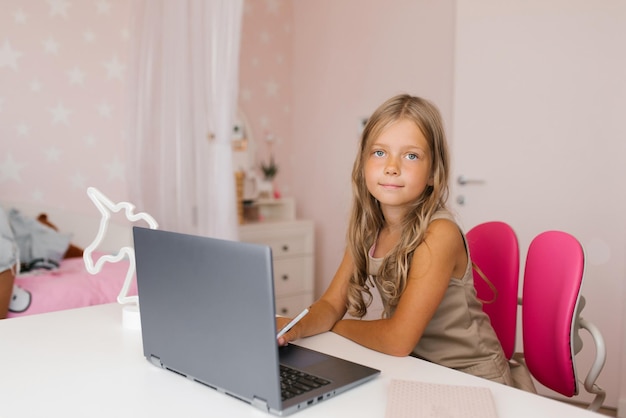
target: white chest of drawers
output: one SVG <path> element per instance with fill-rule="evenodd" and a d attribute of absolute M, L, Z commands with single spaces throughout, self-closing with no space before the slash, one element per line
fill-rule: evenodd
<path fill-rule="evenodd" d="M 304 220 L 289 221 L 263 222 L 240 225 L 239 230 L 239 237 L 241 241 L 269 245 L 272 249 L 276 305 L 276 313 L 285 316 L 295 316 L 303 309 L 311 305 L 313 300 L 314 260 L 314 226 L 312 221 Z"/>

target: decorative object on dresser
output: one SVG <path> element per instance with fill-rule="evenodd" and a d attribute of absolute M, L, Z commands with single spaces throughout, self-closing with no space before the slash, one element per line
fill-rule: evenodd
<path fill-rule="evenodd" d="M 272 153 L 267 164 L 263 160 L 260 165 L 260 168 L 263 174 L 263 178 L 257 185 L 258 197 L 261 199 L 269 199 L 279 197 L 275 195 L 274 180 L 275 177 L 278 173 L 278 166 L 275 161 Z"/>
<path fill-rule="evenodd" d="M 244 201 L 244 222 L 276 221 L 295 220 L 295 202 L 293 198 L 281 198 L 279 199 L 261 199 L 246 201 Z"/>

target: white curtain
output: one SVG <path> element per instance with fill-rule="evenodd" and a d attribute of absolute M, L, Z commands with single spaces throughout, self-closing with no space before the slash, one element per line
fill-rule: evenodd
<path fill-rule="evenodd" d="M 232 165 L 231 133 L 237 105 L 239 54 L 243 0 L 133 0 L 133 26 L 134 43 L 131 49 L 129 88 L 131 96 L 129 114 L 129 170 L 130 198 L 137 208 L 151 214 L 157 221 L 161 229 L 232 239 L 237 239 L 237 215 L 234 171 Z"/>

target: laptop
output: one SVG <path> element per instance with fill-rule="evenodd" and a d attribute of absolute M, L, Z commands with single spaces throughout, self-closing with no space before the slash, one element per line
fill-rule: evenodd
<path fill-rule="evenodd" d="M 378 370 L 292 344 L 282 347 L 277 344 L 271 247 L 263 245 L 224 240 L 139 227 L 133 227 L 133 233 L 144 356 L 155 365 L 178 374 L 248 403 L 261 410 L 275 415 L 284 416 L 314 405 L 374 378 L 380 374 Z M 294 369 L 297 377 L 289 377 Z M 293 383 L 296 388 L 286 387 Z"/>

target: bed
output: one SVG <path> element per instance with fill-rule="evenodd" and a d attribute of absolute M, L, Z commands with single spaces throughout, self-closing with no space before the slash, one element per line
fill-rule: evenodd
<path fill-rule="evenodd" d="M 20 272 L 14 282 L 19 288 L 14 294 L 12 304 L 14 310 L 9 312 L 7 317 L 11 318 L 107 303 L 116 302 L 125 280 L 130 264 L 127 258 L 115 263 L 105 262 L 99 272 L 95 274 L 88 272 L 82 256 L 61 259 L 58 267 L 53 269 L 39 268 L 26 272 Z M 7 212 L 14 208 L 23 216 L 35 219 L 42 213 L 47 215 L 47 220 L 55 226 L 60 234 L 70 234 L 70 241 L 73 246 L 81 250 L 89 247 L 98 234 L 101 215 L 95 207 L 92 214 L 86 214 L 30 203 L 3 201 L 2 206 Z M 107 232 L 96 249 L 90 254 L 95 264 L 102 256 L 118 253 L 120 248 L 132 245 L 132 232 L 130 223 L 113 219 L 108 222 Z M 131 296 L 137 294 L 135 281 L 133 279 L 126 295 Z"/>

